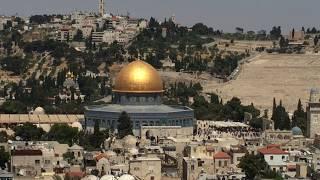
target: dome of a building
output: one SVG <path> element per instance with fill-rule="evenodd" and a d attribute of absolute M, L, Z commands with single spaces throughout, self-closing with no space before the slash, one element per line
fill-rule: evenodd
<path fill-rule="evenodd" d="M 33 112 L 33 114 L 37 114 L 37 115 L 41 114 L 45 114 L 45 110 L 41 107 L 37 107 Z"/>
<path fill-rule="evenodd" d="M 139 154 L 139 150 L 136 148 L 131 148 L 128 150 L 131 155 L 135 155 Z"/>
<path fill-rule="evenodd" d="M 156 69 L 154 68 L 149 64 L 145 62 L 140 60 L 136 60 L 123 67 L 117 76 L 114 87 L 113 91 L 115 92 L 138 93 L 159 93 L 163 92 L 163 83 L 161 78 Z"/>
<path fill-rule="evenodd" d="M 296 126 L 292 128 L 292 134 L 295 135 L 303 135 L 302 130 L 298 127 Z"/>
<path fill-rule="evenodd" d="M 135 178 L 133 176 L 128 174 L 125 174 L 121 176 L 118 180 L 135 180 Z"/>
<path fill-rule="evenodd" d="M 100 180 L 116 180 L 116 178 L 112 175 L 105 175 L 101 177 Z"/>
<path fill-rule="evenodd" d="M 135 137 L 131 135 L 128 135 L 123 138 L 124 146 L 127 148 L 131 148 L 136 146 L 137 141 L 136 137 Z"/>
<path fill-rule="evenodd" d="M 78 131 L 82 131 L 83 129 L 83 128 L 80 122 L 73 122 L 71 125 L 71 127 L 78 128 Z"/>

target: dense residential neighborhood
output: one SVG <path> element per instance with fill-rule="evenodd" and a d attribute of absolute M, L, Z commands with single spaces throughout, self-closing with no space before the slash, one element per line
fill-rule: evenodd
<path fill-rule="evenodd" d="M 315 27 L 290 28 L 288 32 L 278 25 L 256 31 L 235 25 L 234 32 L 226 32 L 199 22 L 192 25 L 182 25 L 174 14 L 161 19 L 151 16 L 147 19 L 125 14 L 107 12 L 108 2 L 104 0 L 97 0 L 97 11 L 76 10 L 68 13 L 46 14 L 34 14 L 27 17 L 17 15 L 0 15 L 0 180 L 29 180 L 33 179 L 54 180 L 203 180 L 306 179 L 320 179 L 320 95 L 319 46 L 320 30 Z"/>

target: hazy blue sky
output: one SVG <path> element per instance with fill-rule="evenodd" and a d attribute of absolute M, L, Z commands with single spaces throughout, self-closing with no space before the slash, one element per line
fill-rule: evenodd
<path fill-rule="evenodd" d="M 265 29 L 269 30 L 272 25 L 281 25 L 284 29 L 288 29 L 294 27 L 299 30 L 303 26 L 314 26 L 319 27 L 320 13 L 320 0 L 106 0 L 106 7 L 108 12 L 125 14 L 129 11 L 132 16 L 149 18 L 150 16 L 154 16 L 159 19 L 175 14 L 178 22 L 184 25 L 190 25 L 196 22 L 202 22 L 213 27 L 215 29 L 223 29 L 226 31 L 234 31 L 234 28 L 238 26 L 250 30 L 254 30 Z M 26 16 L 31 14 L 54 13 L 63 13 L 75 10 L 80 10 L 97 11 L 98 4 L 98 0 L 0 0 L 0 14 L 10 15 L 17 14 Z"/>

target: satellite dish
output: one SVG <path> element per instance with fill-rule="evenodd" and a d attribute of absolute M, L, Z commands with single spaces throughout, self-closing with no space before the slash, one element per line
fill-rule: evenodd
<path fill-rule="evenodd" d="M 21 137 L 17 136 L 14 138 L 18 141 L 22 140 L 21 139 Z"/>

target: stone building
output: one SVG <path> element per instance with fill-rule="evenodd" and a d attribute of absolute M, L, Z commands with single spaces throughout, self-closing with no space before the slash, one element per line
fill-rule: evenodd
<path fill-rule="evenodd" d="M 221 152 L 218 152 L 213 156 L 215 169 L 215 173 L 219 175 L 225 175 L 231 170 L 230 166 L 231 162 L 231 156 L 225 152 L 219 151 Z"/>
<path fill-rule="evenodd" d="M 14 150 L 11 152 L 12 164 L 12 169 L 14 174 L 18 174 L 22 176 L 31 177 L 38 176 L 42 174 L 40 173 L 47 172 L 53 172 L 54 156 L 54 152 L 52 151 L 47 151 L 45 152 L 40 150 L 32 149 L 22 149 L 20 150 Z"/>
<path fill-rule="evenodd" d="M 319 131 L 320 127 L 320 91 L 317 89 L 311 89 L 310 94 L 309 102 L 307 104 L 307 136 L 310 138 L 314 138 L 315 134 Z"/>
<path fill-rule="evenodd" d="M 129 170 L 130 174 L 131 174 L 140 178 L 140 179 L 151 180 L 161 180 L 161 161 L 159 158 L 153 157 L 154 158 L 148 157 L 138 157 L 131 160 L 130 159 L 129 165 L 130 169 Z"/>
<path fill-rule="evenodd" d="M 284 151 L 279 148 L 279 146 L 270 146 L 272 145 L 265 147 L 258 150 L 259 153 L 263 155 L 264 158 L 271 170 L 276 171 L 286 171 L 287 169 L 287 163 L 289 159 L 289 153 Z"/>
<path fill-rule="evenodd" d="M 79 164 L 79 165 L 83 164 L 83 158 L 84 160 L 83 153 L 84 155 L 84 150 L 81 146 L 74 144 L 74 145 L 68 148 L 68 152 L 71 152 L 73 154 L 74 158 L 74 164 Z"/>

